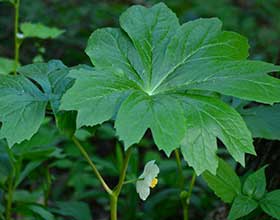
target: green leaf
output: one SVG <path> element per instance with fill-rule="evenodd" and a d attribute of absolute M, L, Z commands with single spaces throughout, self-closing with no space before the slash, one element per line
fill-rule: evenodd
<path fill-rule="evenodd" d="M 17 187 L 31 172 L 42 164 L 43 161 L 39 160 L 36 160 L 32 161 L 28 163 L 20 174 L 17 180 L 16 181 L 15 186 Z"/>
<path fill-rule="evenodd" d="M 60 109 L 77 111 L 77 127 L 97 125 L 109 120 L 115 120 L 116 133 L 124 143 L 126 148 L 139 142 L 149 128 L 152 132 L 154 140 L 158 148 L 163 150 L 168 154 L 183 142 L 182 150 L 186 159 L 195 169 L 198 174 L 206 170 L 215 173 L 218 163 L 216 138 L 220 138 L 234 158 L 244 165 L 244 153 L 255 154 L 252 143 L 252 138 L 243 120 L 237 112 L 220 101 L 217 97 L 209 98 L 209 91 L 267 103 L 280 101 L 280 80 L 266 74 L 280 69 L 278 66 L 258 61 L 247 61 L 249 45 L 246 39 L 238 34 L 221 30 L 222 23 L 218 18 L 200 19 L 180 25 L 176 16 L 165 4 L 161 3 L 149 8 L 141 6 L 132 6 L 123 13 L 120 18 L 120 28 L 102 28 L 93 32 L 89 39 L 86 52 L 95 67 L 91 68 L 82 67 L 72 71 L 69 76 L 75 79 L 74 86 L 68 90 L 63 97 Z"/>
<path fill-rule="evenodd" d="M 26 139 L 30 139 L 38 130 L 44 119 L 46 107 L 49 101 L 54 112 L 57 113 L 60 102 L 60 98 L 67 88 L 72 85 L 72 80 L 66 77 L 68 73 L 68 68 L 58 61 L 51 61 L 48 63 L 39 63 L 27 65 L 19 68 L 18 71 L 21 75 L 11 76 L 6 76 L 0 75 L 0 122 L 2 122 L 2 126 L 0 130 L 0 138 L 6 138 L 10 147 L 16 143 L 19 143 Z"/>
<path fill-rule="evenodd" d="M 280 104 L 276 104 L 272 106 L 262 106 L 252 107 L 247 109 L 243 109 L 240 111 L 249 129 L 252 133 L 253 137 L 263 138 L 271 140 L 280 140 Z"/>
<path fill-rule="evenodd" d="M 214 174 L 218 165 L 218 160 L 216 154 L 217 148 L 216 137 L 222 140 L 228 150 L 236 161 L 240 162 L 244 167 L 245 163 L 244 152 L 248 153 L 255 154 L 254 148 L 252 142 L 250 133 L 241 117 L 235 110 L 224 103 L 216 99 L 199 95 L 185 95 L 180 98 L 184 104 L 187 121 L 187 133 L 182 143 L 181 150 L 186 160 L 190 166 L 193 166 L 197 174 L 201 174 L 204 170 L 208 170 Z"/>
<path fill-rule="evenodd" d="M 264 196 L 266 189 L 266 183 L 265 170 L 266 166 L 248 176 L 244 183 L 243 188 L 243 193 L 258 200 L 262 198 Z"/>
<path fill-rule="evenodd" d="M 44 119 L 47 99 L 43 93 L 29 80 L 23 76 L 20 75 L 16 76 L 0 76 L 0 121 L 2 122 L 2 126 L 0 132 L 0 138 L 6 138 L 8 142 L 9 146 L 13 146 L 15 143 L 19 143 L 25 139 L 30 139 L 34 133 L 36 133 Z"/>
<path fill-rule="evenodd" d="M 42 219 L 47 220 L 55 220 L 55 218 L 53 214 L 48 211 L 45 207 L 39 205 L 31 204 L 33 205 L 28 205 L 27 208 L 33 212 L 35 214 L 41 217 Z"/>
<path fill-rule="evenodd" d="M 168 155 L 179 145 L 186 131 L 185 120 L 183 109 L 178 101 L 172 97 L 159 95 L 155 96 L 150 96 L 142 92 L 133 92 L 122 104 L 120 108 L 116 119 L 115 126 L 117 130 L 117 133 L 121 138 L 127 136 L 127 138 L 123 138 L 126 149 L 133 144 L 139 142 L 148 128 L 151 128 L 154 140 L 159 149 L 163 149 Z M 137 119 L 134 115 L 138 115 Z"/>
<path fill-rule="evenodd" d="M 89 207 L 86 203 L 74 201 L 70 201 L 72 202 L 56 202 L 55 204 L 57 208 L 53 209 L 53 213 L 54 212 L 61 215 L 71 217 L 76 220 L 91 220 L 92 218 L 91 213 Z"/>
<path fill-rule="evenodd" d="M 270 192 L 266 194 L 264 198 L 260 201 L 260 205 L 263 210 L 269 215 L 277 219 L 280 219 L 280 190 L 276 190 L 271 192 Z"/>
<path fill-rule="evenodd" d="M 217 196 L 227 203 L 231 203 L 234 199 L 236 197 L 241 194 L 241 185 L 240 180 L 236 173 L 234 171 L 232 167 L 224 161 L 220 159 L 219 160 L 219 165 L 215 176 L 208 171 L 204 172 L 202 176 L 203 178 L 207 183 L 210 188 L 214 191 Z"/>
<path fill-rule="evenodd" d="M 59 29 L 54 27 L 49 27 L 43 24 L 39 23 L 31 23 L 25 22 L 20 25 L 20 30 L 22 31 L 24 38 L 31 38 L 33 37 L 43 39 L 51 38 L 55 38 L 59 37 L 63 32 L 64 34 L 64 30 Z"/>
<path fill-rule="evenodd" d="M 6 58 L 0 57 L 0 75 L 6 75 L 14 71 L 15 65 L 15 64 L 14 60 Z"/>
<path fill-rule="evenodd" d="M 241 195 L 238 195 L 235 199 L 231 208 L 228 218 L 230 220 L 234 220 L 247 215 L 251 213 L 253 211 L 258 207 L 258 203 L 256 201 L 249 197 Z"/>

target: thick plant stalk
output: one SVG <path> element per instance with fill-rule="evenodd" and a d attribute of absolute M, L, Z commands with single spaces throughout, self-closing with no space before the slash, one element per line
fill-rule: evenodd
<path fill-rule="evenodd" d="M 19 53 L 20 43 L 18 38 L 19 20 L 19 14 L 20 0 L 15 0 L 14 5 L 15 16 L 14 21 L 14 75 L 18 74 L 17 73 L 17 69 L 19 61 Z"/>
<path fill-rule="evenodd" d="M 128 166 L 129 161 L 131 154 L 131 148 L 129 148 L 126 152 L 126 153 L 122 169 L 121 170 L 119 181 L 113 192 L 113 193 L 110 197 L 110 204 L 111 216 L 111 220 L 117 220 L 117 206 L 118 198 L 120 194 L 122 188 L 125 183 L 125 179 Z"/>

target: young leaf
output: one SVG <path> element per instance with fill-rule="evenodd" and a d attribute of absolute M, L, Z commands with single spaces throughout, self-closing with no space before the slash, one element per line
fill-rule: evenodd
<path fill-rule="evenodd" d="M 263 138 L 271 140 L 280 140 L 280 104 L 276 104 L 272 106 L 259 106 L 246 109 L 243 109 L 240 111 L 249 129 L 252 133 L 253 137 Z"/>
<path fill-rule="evenodd" d="M 235 199 L 231 208 L 228 218 L 230 220 L 234 220 L 247 215 L 253 211 L 258 207 L 258 203 L 256 201 L 249 197 L 241 195 L 238 195 Z"/>
<path fill-rule="evenodd" d="M 87 45 L 86 52 L 95 67 L 94 69 L 82 68 L 71 72 L 70 76 L 76 79 L 74 86 L 66 92 L 62 99 L 61 109 L 78 111 L 77 120 L 78 127 L 95 125 L 111 119 L 115 119 L 115 127 L 120 139 L 124 141 L 126 148 L 140 141 L 147 129 L 151 129 L 153 137 L 157 146 L 168 154 L 180 145 L 186 135 L 185 143 L 182 149 L 186 159 L 195 169 L 198 174 L 206 170 L 215 173 L 218 163 L 216 155 L 216 137 L 220 138 L 237 161 L 244 164 L 244 153 L 254 154 L 251 135 L 239 114 L 234 110 L 215 98 L 208 97 L 206 91 L 212 91 L 245 99 L 270 103 L 280 101 L 280 80 L 267 75 L 267 73 L 280 70 L 278 66 L 258 61 L 247 61 L 249 47 L 246 39 L 238 34 L 221 30 L 221 21 L 216 18 L 200 19 L 180 25 L 175 14 L 162 3 L 149 8 L 141 6 L 132 6 L 120 16 L 120 28 L 105 28 L 96 30 L 90 37 Z"/>
<path fill-rule="evenodd" d="M 231 166 L 224 161 L 220 159 L 219 160 L 219 165 L 215 176 L 208 171 L 205 171 L 202 176 L 203 178 L 207 183 L 210 188 L 214 191 L 217 196 L 221 198 L 224 202 L 229 203 L 233 201 L 236 196 L 241 194 L 241 185 L 239 177 L 238 177 L 234 171 Z"/>
<path fill-rule="evenodd" d="M 263 210 L 269 215 L 277 219 L 280 219 L 280 190 L 276 190 L 271 192 L 270 192 L 266 194 L 264 198 L 260 201 L 260 205 Z"/>
<path fill-rule="evenodd" d="M 27 23 L 23 23 L 20 25 L 20 29 L 23 33 L 24 38 L 31 38 L 33 37 L 43 39 L 52 38 L 56 38 L 60 36 L 60 35 L 65 31 L 54 27 L 49 27 L 39 23 L 33 24 L 35 23 L 31 23 L 25 22 Z"/>
<path fill-rule="evenodd" d="M 266 189 L 266 185 L 265 168 L 267 167 L 264 167 L 260 169 L 247 177 L 246 181 L 244 182 L 243 189 L 243 193 L 258 200 L 262 198 L 264 196 Z"/>
<path fill-rule="evenodd" d="M 45 115 L 45 111 L 48 101 L 50 103 L 54 112 L 57 113 L 61 95 L 68 87 L 72 85 L 72 79 L 66 79 L 69 69 L 60 62 L 58 61 L 51 61 L 48 63 L 40 63 L 32 64 L 19 68 L 18 71 L 21 75 L 11 76 L 0 75 L 0 122 L 2 122 L 2 126 L 0 129 L 0 138 L 6 138 L 10 147 L 17 143 L 19 143 L 26 139 L 30 139 L 38 130 L 43 121 Z"/>

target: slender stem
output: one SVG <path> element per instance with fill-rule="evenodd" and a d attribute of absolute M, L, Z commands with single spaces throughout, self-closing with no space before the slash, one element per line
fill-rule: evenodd
<path fill-rule="evenodd" d="M 183 219 L 186 220 L 188 219 L 188 213 L 186 200 L 188 193 L 184 190 L 185 180 L 184 182 L 183 170 L 181 161 L 180 154 L 178 149 L 175 149 L 175 156 L 178 170 L 179 180 L 179 187 L 181 191 L 180 194 L 181 202 L 183 210 Z"/>
<path fill-rule="evenodd" d="M 8 180 L 8 188 L 7 197 L 6 212 L 6 220 L 11 220 L 12 210 L 13 193 L 14 188 L 13 185 L 13 178 L 11 175 Z"/>
<path fill-rule="evenodd" d="M 19 53 L 20 43 L 18 39 L 18 35 L 19 19 L 19 14 L 20 0 L 15 0 L 14 7 L 15 12 L 14 25 L 14 75 L 16 75 L 17 71 L 17 69 L 19 61 Z"/>
<path fill-rule="evenodd" d="M 175 149 L 175 154 L 178 171 L 179 177 L 179 185 L 181 190 L 184 190 L 184 181 L 183 170 L 180 156 L 179 151 L 178 149 Z"/>
<path fill-rule="evenodd" d="M 187 218 L 183 220 L 188 220 L 189 214 L 189 209 L 190 201 L 193 190 L 194 185 L 196 180 L 196 174 L 194 170 L 193 173 L 191 181 L 189 187 L 188 194 L 186 200 L 186 212 L 187 212 L 186 214 Z"/>
<path fill-rule="evenodd" d="M 44 204 L 47 208 L 48 204 L 48 202 L 50 193 L 51 183 L 51 177 L 49 167 L 47 167 L 46 172 L 46 180 L 45 185 L 46 183 L 45 187 L 44 198 Z"/>
<path fill-rule="evenodd" d="M 189 189 L 188 191 L 184 190 L 185 180 L 184 178 L 182 165 L 179 150 L 177 149 L 176 148 L 175 153 L 176 161 L 178 169 L 179 179 L 179 184 L 181 191 L 180 195 L 182 207 L 183 207 L 183 218 L 184 220 L 188 220 L 189 218 L 189 208 L 190 200 L 195 182 L 196 178 L 196 175 L 194 171 L 192 177 L 189 187 Z"/>
<path fill-rule="evenodd" d="M 114 190 L 114 194 L 117 196 L 119 196 L 121 190 L 124 183 L 125 178 L 128 165 L 129 160 L 131 155 L 132 149 L 133 148 L 129 148 L 126 152 L 124 161 L 122 169 L 120 175 L 119 181 L 117 185 Z"/>
<path fill-rule="evenodd" d="M 128 165 L 132 150 L 129 148 L 126 152 L 124 162 L 121 171 L 119 181 L 113 192 L 113 193 L 110 197 L 110 206 L 111 216 L 111 220 L 117 220 L 117 210 L 118 198 L 122 188 L 125 183 L 126 172 L 128 167 Z"/>
<path fill-rule="evenodd" d="M 129 180 L 123 182 L 123 186 L 125 184 L 134 183 L 140 180 L 144 180 L 144 178 L 138 178 Z"/>
<path fill-rule="evenodd" d="M 99 180 L 105 191 L 110 195 L 114 194 L 113 193 L 113 192 L 110 188 L 106 183 L 105 181 L 99 172 L 97 168 L 90 158 L 88 154 L 77 138 L 74 136 L 73 135 L 72 139 L 75 144 L 78 148 L 84 157 L 91 167 L 96 176 Z"/>

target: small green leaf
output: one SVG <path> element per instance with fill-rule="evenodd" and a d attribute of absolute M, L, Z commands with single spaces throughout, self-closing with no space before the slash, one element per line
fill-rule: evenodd
<path fill-rule="evenodd" d="M 241 185 L 239 177 L 236 174 L 231 166 L 224 161 L 220 159 L 219 161 L 219 165 L 215 176 L 208 171 L 204 172 L 202 176 L 203 178 L 207 183 L 210 188 L 214 191 L 217 196 L 221 198 L 224 202 L 229 203 L 231 203 L 234 199 L 236 197 L 241 194 Z"/>
<path fill-rule="evenodd" d="M 2 57 L 0 57 L 0 75 L 3 74 L 1 75 L 6 75 L 14 71 L 15 67 L 15 63 L 14 60 Z"/>
<path fill-rule="evenodd" d="M 70 202 L 56 202 L 55 204 L 56 208 L 53 209 L 53 212 L 63 216 L 71 217 L 76 220 L 90 220 L 92 219 L 91 212 L 88 205 L 87 204 L 83 202 L 72 201 Z"/>
<path fill-rule="evenodd" d="M 280 190 L 276 190 L 271 192 L 270 192 L 266 194 L 264 198 L 260 201 L 260 205 L 263 210 L 269 215 L 279 220 L 280 218 Z"/>
<path fill-rule="evenodd" d="M 247 215 L 251 213 L 253 211 L 258 207 L 258 203 L 256 201 L 249 197 L 241 195 L 238 195 L 235 199 L 231 208 L 228 218 L 230 220 L 234 220 Z"/>
<path fill-rule="evenodd" d="M 252 107 L 247 109 L 243 109 L 240 111 L 249 129 L 252 133 L 253 137 L 263 138 L 271 140 L 280 140 L 280 104 L 275 104 L 272 106 L 262 106 Z"/>
<path fill-rule="evenodd" d="M 252 174 L 248 176 L 244 183 L 243 188 L 243 193 L 258 200 L 262 198 L 264 196 L 266 189 L 266 185 L 265 168 L 267 167 L 264 167 L 260 169 Z"/>
<path fill-rule="evenodd" d="M 33 205 L 28 205 L 27 208 L 33 212 L 35 214 L 41 217 L 42 219 L 47 220 L 55 220 L 55 219 L 54 215 L 50 212 L 44 207 L 39 205 L 35 205 L 35 204 Z"/>
<path fill-rule="evenodd" d="M 42 164 L 43 161 L 39 160 L 35 160 L 33 161 L 32 161 L 28 163 L 20 174 L 17 180 L 16 181 L 15 186 L 17 187 L 31 172 L 35 169 Z"/>
<path fill-rule="evenodd" d="M 25 22 L 27 23 L 22 23 L 20 26 L 20 30 L 22 31 L 24 38 L 34 37 L 37 38 L 44 39 L 51 38 L 55 38 L 59 37 L 63 32 L 64 34 L 64 30 L 59 29 L 54 27 L 49 27 L 44 25 L 40 23 L 31 23 Z"/>

